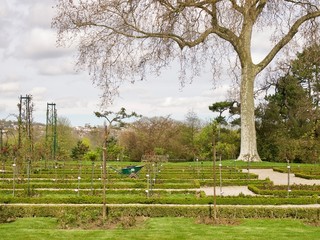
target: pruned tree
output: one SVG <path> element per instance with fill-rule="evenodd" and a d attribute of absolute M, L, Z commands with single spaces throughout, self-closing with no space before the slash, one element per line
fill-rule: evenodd
<path fill-rule="evenodd" d="M 260 161 L 256 144 L 256 134 L 254 116 L 254 84 L 258 74 L 265 69 L 281 50 L 297 36 L 307 38 L 316 36 L 309 31 L 318 32 L 318 19 L 320 15 L 320 2 L 315 0 L 168 0 L 57 0 L 56 9 L 57 13 L 53 20 L 53 27 L 57 29 L 58 35 L 58 44 L 62 45 L 68 42 L 77 42 L 79 51 L 78 65 L 89 69 L 93 77 L 93 82 L 104 89 L 103 97 L 110 101 L 124 80 L 134 81 L 145 77 L 147 73 L 153 72 L 157 73 L 162 69 L 168 66 L 172 60 L 179 58 L 181 65 L 181 80 L 183 84 L 186 79 L 191 79 L 195 76 L 206 66 L 205 61 L 214 65 L 221 64 L 219 50 L 225 55 L 233 57 L 232 52 L 236 54 L 241 70 L 240 76 L 241 124 L 241 150 L 238 159 L 250 159 L 250 161 Z M 273 45 L 262 59 L 255 63 L 252 56 L 252 43 L 253 35 L 260 30 L 272 32 Z"/>
<path fill-rule="evenodd" d="M 102 173 L 103 191 L 103 203 L 102 216 L 104 221 L 106 218 L 106 176 L 107 178 L 106 168 L 107 146 L 108 140 L 110 133 L 111 128 L 114 128 L 116 123 L 117 124 L 122 127 L 125 123 L 124 120 L 134 117 L 142 117 L 135 112 L 131 112 L 129 115 L 126 110 L 126 109 L 122 107 L 118 112 L 109 111 L 99 112 L 94 112 L 95 116 L 99 118 L 103 118 L 108 122 L 104 124 L 104 130 L 103 151 L 103 160 L 102 167 L 103 175 Z"/>
<path fill-rule="evenodd" d="M 225 101 L 221 101 L 223 102 L 216 102 L 209 106 L 209 110 L 219 113 L 219 115 L 220 116 L 216 117 L 216 121 L 220 124 L 225 124 L 227 123 L 225 117 L 226 116 L 222 116 L 223 112 L 225 112 L 227 110 L 231 111 L 232 105 L 233 107 L 233 102 Z"/>

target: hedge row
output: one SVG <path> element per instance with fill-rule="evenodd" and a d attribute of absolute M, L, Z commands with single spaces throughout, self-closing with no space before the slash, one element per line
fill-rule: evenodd
<path fill-rule="evenodd" d="M 167 182 L 169 183 L 156 183 L 154 188 L 169 189 L 189 189 L 200 188 L 200 183 L 196 179 L 191 181 L 182 181 L 175 183 Z M 33 188 L 44 188 L 73 189 L 78 188 L 78 182 L 60 183 L 62 182 L 31 182 L 30 185 Z M 130 182 L 112 182 L 108 181 L 110 182 L 105 186 L 109 189 L 146 189 L 148 184 L 144 181 Z M 80 188 L 91 189 L 91 182 L 80 182 L 79 184 Z M 0 189 L 12 189 L 12 183 L 4 183 L 0 185 Z M 29 187 L 28 183 L 20 183 L 15 185 L 16 188 L 27 188 Z M 103 186 L 101 182 L 93 182 L 93 188 L 101 189 Z"/>
<path fill-rule="evenodd" d="M 314 170 L 311 168 L 303 168 L 295 167 L 290 169 L 291 173 L 294 173 L 296 177 L 300 177 L 306 179 L 320 179 L 320 171 L 318 170 Z M 273 170 L 279 172 L 283 173 L 287 173 L 288 171 L 288 169 L 286 168 L 282 168 L 276 167 L 278 168 L 273 168 Z M 318 168 L 319 170 L 319 167 Z"/>
<path fill-rule="evenodd" d="M 24 197 L 41 198 L 49 196 L 52 198 L 64 198 L 72 196 L 84 195 L 93 196 L 103 196 L 103 190 L 101 189 L 70 189 L 64 189 L 58 190 L 58 189 L 54 191 L 45 189 L 28 189 L 15 189 L 14 197 L 17 198 Z M 205 193 L 201 194 L 195 190 L 176 190 L 178 191 L 172 190 L 165 190 L 153 189 L 155 190 L 150 190 L 151 194 L 158 197 L 171 196 L 173 195 L 178 196 L 195 196 L 200 194 L 205 196 Z M 131 197 L 134 202 L 134 197 L 141 196 L 146 197 L 146 191 L 137 189 L 135 190 L 106 190 L 106 195 L 108 196 L 112 195 L 117 195 L 118 199 Z M 0 190 L 0 197 L 8 197 L 13 195 L 13 190 Z"/>
<path fill-rule="evenodd" d="M 15 186 L 16 189 L 25 189 L 29 187 L 33 188 L 52 189 L 77 189 L 79 185 L 80 189 L 91 189 L 91 186 L 95 189 L 102 189 L 103 185 L 100 181 L 94 181 L 93 186 L 90 182 L 80 181 L 80 183 L 77 181 L 31 181 L 29 186 L 25 181 L 22 183 L 16 183 Z M 213 186 L 214 184 L 213 180 L 209 179 L 199 180 L 191 180 L 185 181 L 181 180 L 173 181 L 164 181 L 158 178 L 155 185 L 153 185 L 153 188 L 160 189 L 194 189 L 199 188 L 202 186 Z M 127 181 L 123 182 L 117 181 L 106 184 L 106 189 L 146 189 L 147 185 L 146 181 L 136 180 L 138 181 Z M 249 184 L 257 184 L 266 183 L 269 182 L 265 180 L 251 179 L 243 179 L 239 180 L 233 179 L 222 179 L 222 186 L 245 186 Z M 7 181 L 0 185 L 0 189 L 12 189 L 14 183 Z M 217 180 L 217 184 L 221 184 L 219 178 Z"/>
<path fill-rule="evenodd" d="M 200 179 L 213 179 L 213 172 L 206 173 L 199 171 L 200 172 L 184 173 L 179 172 L 161 173 L 157 174 L 157 179 L 169 180 L 169 181 L 178 179 L 180 180 L 189 180 L 197 178 Z M 31 179 L 36 180 L 38 179 L 42 181 L 51 181 L 56 178 L 59 179 L 63 179 L 71 181 L 77 181 L 79 174 L 75 172 L 76 173 L 70 174 L 56 173 L 48 174 L 31 174 L 30 177 Z M 228 172 L 222 172 L 222 179 L 244 179 L 248 178 L 248 173 L 242 173 L 236 172 L 232 173 Z M 116 180 L 122 179 L 131 180 L 128 176 L 119 174 L 112 173 L 112 174 L 108 173 L 108 179 L 118 179 Z M 92 177 L 92 173 L 81 173 L 81 179 L 87 181 L 91 181 Z M 1 175 L 0 176 L 6 179 L 12 179 L 14 175 L 6 173 Z M 18 176 L 16 176 L 16 179 L 26 179 L 28 178 L 27 174 L 21 174 Z M 250 173 L 249 176 L 250 179 L 256 179 L 259 177 L 255 174 Z M 93 177 L 95 179 L 101 178 L 101 173 L 95 173 Z M 140 173 L 140 179 L 145 180 L 146 178 L 144 174 Z M 217 171 L 217 175 L 219 175 L 219 171 Z M 133 179 L 134 181 L 138 179 Z M 150 174 L 153 176 L 153 173 Z"/>
<path fill-rule="evenodd" d="M 306 179 L 320 179 L 320 174 L 318 175 L 314 175 L 302 173 L 295 173 L 296 178 L 297 177 L 300 177 Z"/>
<path fill-rule="evenodd" d="M 175 204 L 179 205 L 190 204 L 204 205 L 213 203 L 213 197 L 193 194 L 174 194 L 161 196 L 156 193 L 148 198 L 144 195 L 130 195 L 112 194 L 106 195 L 106 202 L 112 204 Z M 320 199 L 313 197 L 270 197 L 258 196 L 248 197 L 244 196 L 230 197 L 219 197 L 215 198 L 218 205 L 286 205 L 284 204 L 300 205 L 315 204 L 320 203 Z M 7 204 L 15 203 L 44 204 L 102 204 L 102 196 L 82 195 L 81 193 L 78 197 L 75 193 L 74 195 L 61 195 L 53 196 L 33 197 L 21 196 L 17 197 L 9 196 L 0 196 L 0 202 Z"/>
<path fill-rule="evenodd" d="M 248 185 L 248 189 L 253 192 L 260 195 L 269 195 L 283 197 L 288 195 L 288 190 L 287 186 L 274 186 L 274 188 L 270 187 L 271 188 L 267 188 L 263 185 Z M 320 194 L 320 190 L 318 189 L 313 189 L 314 186 L 310 186 L 305 189 L 296 187 L 292 185 L 289 189 L 290 189 L 289 194 L 291 196 L 313 196 L 317 198 Z"/>
<path fill-rule="evenodd" d="M 213 177 L 213 173 L 207 173 L 205 174 L 200 171 L 198 172 L 190 174 L 188 173 L 168 173 L 164 174 L 162 173 L 158 175 L 159 180 L 160 179 L 164 179 L 170 181 L 172 180 L 170 179 L 195 179 L 193 178 L 202 179 L 212 179 Z M 246 179 L 248 178 L 248 174 L 246 173 L 222 173 L 222 178 L 225 179 Z M 249 176 L 250 179 L 258 179 L 258 175 L 250 173 Z M 216 174 L 216 176 L 220 176 L 219 173 L 219 171 L 217 171 Z"/>
<path fill-rule="evenodd" d="M 267 181 L 260 184 L 255 184 L 256 187 L 262 190 L 287 190 L 288 186 L 289 185 L 274 185 L 274 183 L 270 181 L 268 183 Z M 320 185 L 315 185 L 317 184 L 312 185 L 300 184 L 291 184 L 290 187 L 290 189 L 295 190 L 305 190 L 312 191 L 315 193 L 320 193 Z"/>
<path fill-rule="evenodd" d="M 37 205 L 29 206 L 17 206 L 11 205 L 9 206 L 0 206 L 0 222 L 4 222 L 9 221 L 15 218 L 32 217 L 54 217 L 62 219 L 66 221 L 71 218 L 77 218 L 83 221 L 91 221 L 101 217 L 102 207 L 98 206 L 41 206 Z M 196 218 L 213 217 L 214 212 L 214 208 L 212 205 L 200 206 L 179 206 L 137 205 L 125 205 L 121 206 L 107 206 L 107 211 L 106 213 L 108 218 L 123 216 L 165 217 L 189 217 Z M 217 206 L 216 211 L 218 218 L 269 218 L 289 218 L 314 220 L 316 221 L 320 220 L 320 208 L 292 208 L 256 207 L 237 207 Z"/>

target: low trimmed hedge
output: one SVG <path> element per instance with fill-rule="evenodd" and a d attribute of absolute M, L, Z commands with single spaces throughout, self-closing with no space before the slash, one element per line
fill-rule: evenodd
<path fill-rule="evenodd" d="M 250 184 L 249 186 L 248 184 L 248 189 L 253 192 L 260 195 L 269 195 L 283 197 L 288 195 L 288 186 L 284 185 L 279 185 L 265 184 L 263 185 L 259 184 L 253 185 L 255 184 Z M 312 196 L 317 198 L 320 194 L 320 186 L 318 185 L 291 185 L 289 195 L 292 196 Z"/>
<path fill-rule="evenodd" d="M 110 194 L 106 196 L 106 202 L 110 204 L 166 204 L 189 205 L 205 205 L 213 203 L 213 196 L 203 196 L 204 194 L 197 195 L 195 194 L 175 194 L 162 196 L 157 194 L 153 195 L 148 198 L 142 195 L 132 195 Z M 218 205 L 282 205 L 286 204 L 299 205 L 304 205 L 320 203 L 320 199 L 317 197 L 277 197 L 253 196 L 229 196 L 223 197 L 217 196 L 216 201 Z M 19 203 L 20 204 L 26 203 L 31 204 L 102 204 L 102 196 L 96 196 L 82 195 L 78 196 L 74 195 L 59 195 L 57 196 L 33 197 L 22 197 L 4 196 L 0 197 L 0 203 L 13 204 Z"/>
<path fill-rule="evenodd" d="M 0 222 L 5 222 L 10 219 L 28 217 L 49 217 L 64 218 L 68 217 L 74 219 L 76 218 L 88 221 L 101 217 L 102 206 L 45 206 L 41 205 L 23 206 L 12 205 L 8 206 L 2 205 L 0 208 Z M 123 216 L 134 216 L 157 217 L 193 217 L 191 218 L 213 217 L 214 209 L 213 205 L 197 206 L 180 206 L 138 205 L 125 205 L 121 206 L 107 206 L 107 217 L 109 218 Z M 292 208 L 288 207 L 284 208 L 280 207 L 239 207 L 217 206 L 216 211 L 218 218 L 290 218 L 298 219 L 320 220 L 320 209 L 315 207 L 313 208 Z"/>
<path fill-rule="evenodd" d="M 70 181 L 66 182 L 58 181 L 45 182 L 41 181 L 33 181 L 29 184 L 34 188 L 45 188 L 52 189 L 50 188 L 67 189 L 77 189 L 79 184 L 80 188 L 91 189 L 91 182 L 80 181 L 80 184 L 76 181 Z M 157 180 L 156 184 L 155 184 L 154 188 L 169 189 L 187 189 L 200 188 L 200 184 L 198 180 L 185 180 L 187 181 L 182 180 L 174 182 L 165 181 Z M 146 189 L 147 185 L 146 181 L 139 180 L 129 181 L 110 181 L 106 184 L 106 188 L 111 189 Z M 0 185 L 0 189 L 12 189 L 12 182 L 5 182 Z M 29 187 L 27 182 L 22 183 L 16 183 L 15 186 L 17 188 L 24 188 L 22 189 Z M 99 182 L 95 181 L 93 184 L 93 188 L 102 189 L 103 185 L 99 180 Z"/>
<path fill-rule="evenodd" d="M 298 177 L 306 179 L 315 179 L 319 180 L 320 179 L 320 175 L 314 175 L 303 173 L 295 173 L 295 176 Z"/>
<path fill-rule="evenodd" d="M 295 176 L 298 177 L 306 179 L 320 179 L 320 171 L 318 170 L 312 170 L 312 168 L 304 168 L 294 167 L 290 168 L 290 170 L 291 173 L 294 173 Z M 287 173 L 288 171 L 288 169 L 284 167 L 280 168 L 281 167 L 276 167 L 272 170 L 283 173 Z"/>

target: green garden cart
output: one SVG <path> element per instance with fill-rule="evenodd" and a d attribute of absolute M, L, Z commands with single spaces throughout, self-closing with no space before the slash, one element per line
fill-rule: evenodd
<path fill-rule="evenodd" d="M 144 167 L 142 166 L 128 166 L 120 169 L 120 170 L 110 166 L 110 168 L 114 170 L 120 174 L 128 176 L 131 178 L 136 178 L 138 177 L 137 173 Z"/>

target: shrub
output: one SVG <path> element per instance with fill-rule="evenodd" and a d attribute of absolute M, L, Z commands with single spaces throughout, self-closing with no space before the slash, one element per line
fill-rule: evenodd
<path fill-rule="evenodd" d="M 30 217 L 34 216 L 41 217 L 55 217 L 59 219 L 59 223 L 66 228 L 71 227 L 76 227 L 80 225 L 90 224 L 90 223 L 101 220 L 101 206 L 41 206 L 37 205 L 20 207 L 11 205 L 12 206 L 0 206 L 0 216 L 4 219 L 8 216 L 13 219 L 19 217 Z M 134 223 L 134 219 L 129 217 L 191 217 L 195 218 L 202 217 L 211 217 L 214 210 L 213 205 L 193 206 L 181 206 L 137 205 L 124 205 L 120 206 L 108 206 L 107 215 L 109 221 L 123 219 L 127 220 L 124 226 L 129 226 Z M 299 219 L 320 220 L 320 209 L 316 207 L 312 208 L 271 207 L 217 206 L 217 217 L 222 218 L 292 218 Z"/>

